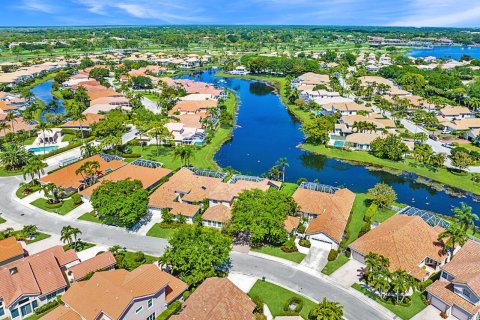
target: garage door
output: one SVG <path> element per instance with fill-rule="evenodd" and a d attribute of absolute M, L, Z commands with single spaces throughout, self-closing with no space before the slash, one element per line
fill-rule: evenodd
<path fill-rule="evenodd" d="M 324 240 L 325 239 L 320 239 L 316 237 L 312 237 L 311 239 L 311 243 L 313 246 L 322 248 L 326 250 L 328 250 L 332 249 L 332 244 L 334 243 Z"/>
<path fill-rule="evenodd" d="M 364 256 L 357 252 L 352 250 L 351 252 L 352 254 L 352 258 L 356 260 L 357 261 L 358 261 L 363 264 L 365 264 L 365 260 Z"/>
<path fill-rule="evenodd" d="M 434 296 L 431 296 L 430 294 L 430 300 L 432 305 L 441 311 L 446 311 L 448 309 L 448 305 L 446 304 L 442 301 Z"/>
<path fill-rule="evenodd" d="M 452 315 L 459 319 L 460 320 L 467 320 L 471 319 L 471 315 L 466 312 L 463 310 L 454 305 L 452 309 Z"/>

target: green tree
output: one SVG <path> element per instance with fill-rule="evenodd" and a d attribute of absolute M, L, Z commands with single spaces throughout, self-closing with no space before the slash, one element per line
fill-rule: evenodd
<path fill-rule="evenodd" d="M 225 274 L 225 268 L 232 247 L 232 243 L 230 238 L 213 229 L 204 227 L 197 225 L 192 226 L 183 226 L 177 230 L 169 241 L 169 245 L 160 260 L 164 264 L 171 266 L 173 274 L 179 276 L 181 279 L 189 284 L 196 285 L 200 283 L 208 277 L 221 276 Z"/>
<path fill-rule="evenodd" d="M 307 142 L 318 144 L 322 143 L 326 143 L 329 139 L 328 133 L 333 131 L 335 122 L 332 118 L 327 116 L 321 117 L 316 117 L 305 122 L 302 129 L 306 137 Z"/>
<path fill-rule="evenodd" d="M 455 223 L 451 223 L 444 231 L 440 233 L 438 237 L 438 241 L 442 242 L 444 252 L 448 253 L 451 261 L 455 250 L 458 246 L 463 246 L 468 239 L 468 237 L 464 229 L 459 225 Z"/>
<path fill-rule="evenodd" d="M 27 175 L 31 177 L 32 181 L 36 183 L 38 181 L 34 178 L 37 176 L 39 180 L 41 174 L 45 174 L 44 169 L 47 165 L 37 156 L 33 156 L 28 159 L 26 164 L 23 168 L 23 178 L 26 179 Z"/>
<path fill-rule="evenodd" d="M 465 169 L 473 163 L 473 160 L 471 156 L 466 152 L 460 151 L 450 156 L 451 161 L 453 166 L 454 166 L 460 169 L 460 170 L 464 170 Z"/>
<path fill-rule="evenodd" d="M 467 231 L 470 227 L 474 232 L 475 230 L 475 221 L 478 221 L 479 219 L 478 215 L 473 213 L 472 211 L 472 207 L 468 206 L 465 202 L 461 202 L 461 206 L 460 208 L 456 207 L 452 209 L 453 213 L 454 213 L 454 217 L 463 229 L 465 231 Z"/>
<path fill-rule="evenodd" d="M 378 205 L 378 207 L 383 208 L 385 208 L 393 204 L 396 199 L 397 199 L 397 195 L 393 188 L 387 184 L 383 183 L 378 183 L 372 188 L 368 190 L 368 194 L 374 203 Z"/>
<path fill-rule="evenodd" d="M 281 168 L 282 174 L 282 181 L 285 181 L 285 168 L 290 166 L 289 165 L 289 164 L 286 157 L 282 157 L 277 161 L 276 165 Z"/>
<path fill-rule="evenodd" d="M 96 211 L 99 219 L 107 224 L 131 228 L 143 218 L 147 212 L 148 208 L 148 192 L 142 188 L 142 183 L 138 180 L 131 180 L 128 179 L 115 182 L 105 181 L 92 192 L 91 201 L 93 207 Z"/>
<path fill-rule="evenodd" d="M 379 137 L 373 140 L 370 146 L 371 148 L 371 153 L 377 157 L 397 161 L 403 158 L 404 153 L 408 151 L 408 148 L 405 143 L 402 142 L 401 137 L 397 135 L 389 134 L 386 138 Z"/>
<path fill-rule="evenodd" d="M 309 313 L 309 320 L 343 320 L 343 307 L 337 302 L 328 301 L 325 296 L 322 301 L 317 305 L 312 308 Z"/>
<path fill-rule="evenodd" d="M 0 160 L 3 167 L 7 170 L 18 170 L 24 166 L 28 161 L 31 155 L 27 152 L 23 146 L 16 143 L 5 143 L 0 154 Z"/>

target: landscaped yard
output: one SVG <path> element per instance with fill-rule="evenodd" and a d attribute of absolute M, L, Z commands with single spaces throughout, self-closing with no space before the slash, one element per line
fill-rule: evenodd
<path fill-rule="evenodd" d="M 34 238 L 30 240 L 25 240 L 26 245 L 27 244 L 31 244 L 48 238 L 52 236 L 51 235 L 40 232 L 37 232 Z M 13 233 L 16 234 L 14 233 L 19 233 L 22 231 L 17 231 Z"/>
<path fill-rule="evenodd" d="M 281 191 L 285 192 L 286 194 L 292 196 L 295 191 L 298 187 L 298 185 L 294 183 L 284 182 L 283 183 L 281 189 Z"/>
<path fill-rule="evenodd" d="M 160 224 L 156 223 L 158 224 L 154 224 L 152 228 L 147 232 L 147 236 L 162 238 L 169 239 L 174 234 L 177 229 L 175 228 L 165 228 L 160 226 Z"/>
<path fill-rule="evenodd" d="M 72 199 L 68 199 L 63 201 L 62 203 L 56 204 L 49 204 L 47 199 L 41 198 L 34 200 L 31 204 L 41 209 L 46 211 L 55 213 L 60 215 L 64 215 L 76 208 L 77 206 L 74 204 Z"/>
<path fill-rule="evenodd" d="M 67 244 L 63 246 L 64 250 L 75 249 L 75 251 L 80 252 L 93 247 L 96 245 L 94 244 L 82 241 L 77 241 L 77 244 L 73 243 L 71 245 Z"/>
<path fill-rule="evenodd" d="M 304 259 L 305 255 L 305 254 L 299 252 L 295 252 L 289 253 L 282 251 L 281 248 L 277 247 L 269 246 L 264 246 L 264 247 L 252 249 L 252 251 L 261 253 L 292 261 L 292 262 L 299 263 Z"/>
<path fill-rule="evenodd" d="M 24 194 L 24 191 L 27 186 L 25 185 L 23 185 L 19 187 L 16 192 L 16 196 L 21 199 L 25 198 L 26 197 L 32 193 L 37 191 L 40 190 L 40 186 L 31 186 L 28 188 L 32 191 L 31 192 L 30 194 Z"/>
<path fill-rule="evenodd" d="M 0 217 L 0 224 L 2 224 L 6 222 L 6 220 L 4 218 Z"/>
<path fill-rule="evenodd" d="M 97 217 L 93 215 L 93 212 L 87 212 L 79 217 L 78 219 L 81 220 L 92 222 L 98 223 L 102 223 L 102 221 Z"/>
<path fill-rule="evenodd" d="M 348 262 L 350 260 L 345 255 L 341 254 L 339 254 L 336 260 L 332 261 L 329 261 L 326 265 L 322 270 L 322 273 L 328 275 L 330 275 L 337 270 L 342 266 Z"/>
<path fill-rule="evenodd" d="M 293 297 L 300 298 L 303 302 L 303 307 L 299 314 L 304 318 L 307 319 L 309 311 L 315 306 L 314 302 L 300 295 L 290 291 L 284 288 L 268 282 L 260 280 L 258 279 L 248 294 L 251 298 L 257 296 L 266 304 L 274 317 L 284 314 L 284 308 L 289 299 Z"/>
<path fill-rule="evenodd" d="M 379 297 L 369 291 L 356 282 L 351 287 L 361 292 L 370 298 L 374 300 L 397 315 L 402 319 L 407 320 L 411 318 L 424 309 L 426 306 L 423 302 L 421 297 L 422 293 L 416 292 L 411 296 L 413 302 L 408 306 L 395 305 L 381 301 Z"/>

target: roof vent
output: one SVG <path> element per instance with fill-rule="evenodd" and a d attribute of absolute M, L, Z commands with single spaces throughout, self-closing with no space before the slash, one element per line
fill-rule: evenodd
<path fill-rule="evenodd" d="M 13 275 L 18 273 L 18 271 L 17 267 L 14 267 L 9 269 L 10 275 Z"/>

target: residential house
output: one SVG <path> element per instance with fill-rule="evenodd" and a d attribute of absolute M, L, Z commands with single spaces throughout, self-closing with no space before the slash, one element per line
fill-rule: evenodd
<path fill-rule="evenodd" d="M 372 252 L 383 256 L 389 259 L 390 264 L 389 268 L 392 272 L 399 269 L 405 270 L 406 272 L 419 281 L 424 281 L 432 274 L 440 270 L 440 267 L 446 262 L 447 256 L 443 251 L 443 247 L 438 240 L 438 236 L 444 230 L 438 226 L 432 227 L 419 216 L 412 216 L 401 214 L 397 214 L 387 220 L 350 244 L 350 247 L 353 259 L 365 264 L 365 256 Z"/>
<path fill-rule="evenodd" d="M 220 228 L 224 227 L 225 225 L 229 223 L 232 217 L 231 208 L 223 204 L 211 206 L 206 209 L 202 215 L 202 224 L 209 227 Z"/>
<path fill-rule="evenodd" d="M 183 304 L 183 308 L 180 313 L 171 317 L 171 320 L 255 320 L 254 312 L 255 305 L 250 298 L 227 278 L 208 278 L 201 284 Z"/>
<path fill-rule="evenodd" d="M 14 237 L 11 237 L 0 240 L 0 267 L 11 262 L 21 259 L 26 256 L 27 252 L 23 248 L 20 242 L 18 242 Z"/>
<path fill-rule="evenodd" d="M 340 243 L 344 236 L 344 232 L 348 221 L 355 197 L 354 193 L 347 188 L 340 189 L 325 185 L 307 182 L 303 182 L 293 194 L 293 198 L 299 206 L 301 214 L 310 220 L 305 233 L 307 237 L 314 245 L 337 250 Z"/>
<path fill-rule="evenodd" d="M 91 113 L 87 113 L 84 120 L 72 120 L 68 121 L 62 125 L 61 124 L 61 128 L 79 130 L 91 130 L 91 127 L 98 122 L 103 119 L 104 119 L 104 116 L 99 114 Z"/>
<path fill-rule="evenodd" d="M 95 272 L 100 271 L 105 271 L 114 269 L 116 265 L 116 259 L 110 251 L 106 251 L 95 256 L 89 259 L 83 261 L 73 266 L 68 269 L 67 273 L 69 280 L 74 281 L 81 281 L 86 279 L 90 276 Z"/>
<path fill-rule="evenodd" d="M 380 133 L 372 132 L 373 133 L 367 132 L 357 132 L 349 134 L 345 138 L 345 142 L 344 147 L 350 148 L 356 150 L 364 150 L 369 151 L 371 147 L 370 146 L 371 144 L 375 139 L 381 137 L 379 138 L 384 137 L 384 135 Z"/>
<path fill-rule="evenodd" d="M 432 284 L 426 289 L 428 298 L 432 305 L 447 315 L 462 320 L 468 320 L 479 319 L 480 313 L 480 243 L 470 240 L 456 253 L 451 261 L 441 267 L 440 279 Z"/>
<path fill-rule="evenodd" d="M 328 103 L 321 105 L 322 110 L 322 114 L 329 114 L 327 115 L 339 114 L 342 116 L 356 115 L 360 112 L 366 112 L 368 113 L 372 111 L 372 109 L 356 103 L 352 101 L 349 102 Z"/>
<path fill-rule="evenodd" d="M 439 110 L 439 116 L 448 121 L 457 120 L 467 118 L 475 118 L 475 116 L 467 107 L 457 106 L 449 106 Z"/>

